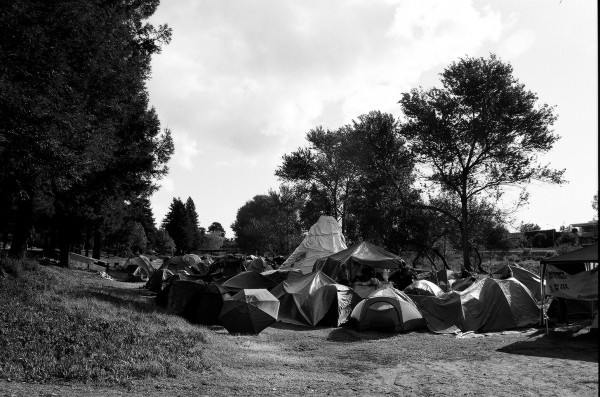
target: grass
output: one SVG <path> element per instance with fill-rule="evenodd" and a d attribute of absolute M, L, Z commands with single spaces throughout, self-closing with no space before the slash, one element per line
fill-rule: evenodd
<path fill-rule="evenodd" d="M 191 326 L 181 319 L 165 314 L 155 306 L 154 301 L 134 292 L 111 287 L 95 273 L 41 266 L 24 270 L 12 263 L 5 267 L 7 275 L 0 279 L 0 349 L 3 353 L 0 359 L 0 379 L 45 382 L 61 380 L 127 385 L 131 380 L 152 377 L 176 377 L 187 371 L 202 371 L 207 368 L 203 356 L 206 330 Z"/>

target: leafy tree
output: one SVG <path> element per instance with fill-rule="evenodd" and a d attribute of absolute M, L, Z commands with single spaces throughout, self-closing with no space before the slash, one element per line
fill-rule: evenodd
<path fill-rule="evenodd" d="M 221 237 L 225 237 L 225 230 L 222 225 L 218 222 L 214 222 L 208 227 L 208 231 L 212 233 L 215 233 L 221 236 Z"/>
<path fill-rule="evenodd" d="M 533 231 L 537 231 L 541 230 L 540 226 L 536 224 L 532 223 L 524 223 L 522 222 L 519 229 L 521 233 L 531 232 Z"/>
<path fill-rule="evenodd" d="M 405 117 L 402 128 L 402 132 L 421 166 L 421 178 L 430 194 L 434 196 L 442 192 L 453 195 L 460 203 L 460 217 L 450 213 L 428 202 L 425 208 L 443 213 L 455 223 L 460 233 L 464 265 L 467 270 L 472 270 L 470 255 L 471 250 L 469 220 L 471 213 L 470 203 L 479 198 L 498 203 L 508 187 L 521 187 L 524 193 L 527 185 L 533 180 L 561 184 L 564 171 L 552 169 L 537 162 L 537 156 L 550 150 L 558 138 L 550 129 L 556 119 L 550 106 L 537 104 L 538 98 L 515 78 L 510 64 L 501 62 L 494 54 L 488 58 L 463 58 L 447 67 L 441 75 L 442 88 L 415 89 L 403 94 L 399 102 Z M 521 204 L 527 197 L 522 195 Z"/>
<path fill-rule="evenodd" d="M 598 194 L 596 193 L 593 198 L 592 202 L 592 206 L 593 210 L 597 213 L 594 216 L 594 220 L 595 220 L 599 217 L 597 216 L 598 210 Z"/>
<path fill-rule="evenodd" d="M 167 231 L 163 228 L 157 230 L 155 234 L 154 233 L 153 248 L 160 254 L 166 254 L 173 255 L 176 248 L 175 243 Z"/>

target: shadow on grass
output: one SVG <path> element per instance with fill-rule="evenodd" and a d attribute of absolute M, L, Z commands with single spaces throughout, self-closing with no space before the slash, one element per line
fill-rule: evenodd
<path fill-rule="evenodd" d="M 539 357 L 551 358 L 590 362 L 598 362 L 598 334 L 591 332 L 573 332 L 573 330 L 556 329 L 558 330 L 551 330 L 547 336 L 545 330 L 541 330 L 532 335 L 529 340 L 516 342 L 501 348 L 497 349 L 498 352 Z"/>
<path fill-rule="evenodd" d="M 348 326 L 332 329 L 327 338 L 328 341 L 331 341 L 343 343 L 350 343 L 363 341 L 388 339 L 394 337 L 399 334 L 395 332 L 381 332 L 373 331 L 359 332 L 352 328 Z"/>
<path fill-rule="evenodd" d="M 155 304 L 155 296 L 146 290 L 137 288 L 126 289 L 109 286 L 103 286 L 72 291 L 70 295 L 75 298 L 92 298 L 118 306 L 127 306 L 137 311 L 146 313 L 151 312 L 160 312 L 164 311 Z"/>

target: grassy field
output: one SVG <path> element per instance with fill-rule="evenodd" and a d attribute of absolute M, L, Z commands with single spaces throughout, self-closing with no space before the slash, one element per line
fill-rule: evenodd
<path fill-rule="evenodd" d="M 230 335 L 220 326 L 196 326 L 155 306 L 153 299 L 141 287 L 143 283 L 127 283 L 104 279 L 96 272 L 48 267 L 28 263 L 14 266 L 0 276 L 0 372 L 0 391 L 10 396 L 64 395 L 148 396 L 207 395 L 213 396 L 314 395 L 486 395 L 502 396 L 517 395 L 596 396 L 598 392 L 598 341 L 578 325 L 554 330 L 548 337 L 543 330 L 531 329 L 484 335 L 438 335 L 424 331 L 401 334 L 369 332 L 361 333 L 349 328 L 304 328 L 278 323 L 255 336 Z"/>

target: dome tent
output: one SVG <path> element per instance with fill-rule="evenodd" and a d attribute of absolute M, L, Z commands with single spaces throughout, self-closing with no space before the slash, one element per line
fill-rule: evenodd
<path fill-rule="evenodd" d="M 434 296 L 438 296 L 444 293 L 442 289 L 435 284 L 429 281 L 425 280 L 417 280 L 403 290 L 403 292 L 409 295 L 417 295 Z"/>
<path fill-rule="evenodd" d="M 265 289 L 243 289 L 229 299 L 225 300 L 219 318 L 222 325 L 226 328 L 229 333 L 252 334 L 257 334 L 269 326 L 277 321 L 277 315 L 280 303 L 272 294 Z"/>
<path fill-rule="evenodd" d="M 280 270 L 298 269 L 304 274 L 312 273 L 314 264 L 317 259 L 333 254 L 347 248 L 341 229 L 336 219 L 330 216 L 322 215 L 319 219 L 310 229 L 304 239 L 296 249 L 281 266 Z"/>
<path fill-rule="evenodd" d="M 388 330 L 396 332 L 404 332 L 416 329 L 425 328 L 425 323 L 422 316 L 414 302 L 404 293 L 394 288 L 388 287 L 383 287 L 373 292 L 365 299 L 358 303 L 352 312 L 351 317 L 352 321 L 359 331 L 378 330 Z"/>
<path fill-rule="evenodd" d="M 539 309 L 531 293 L 524 285 L 514 278 L 500 280 L 488 277 L 478 281 L 463 291 L 459 292 L 453 291 L 436 297 L 432 296 L 413 296 L 430 330 L 440 333 L 452 333 L 460 331 L 493 332 L 537 324 L 539 317 Z"/>

